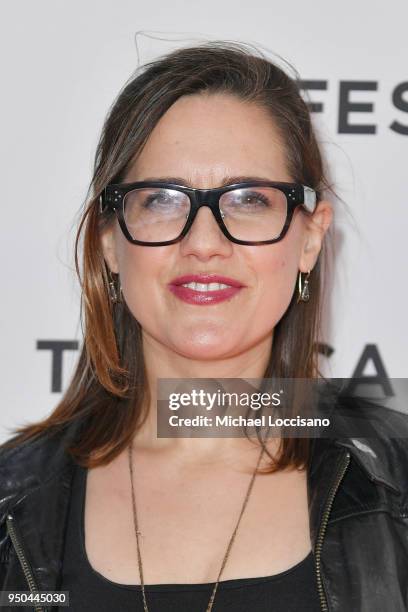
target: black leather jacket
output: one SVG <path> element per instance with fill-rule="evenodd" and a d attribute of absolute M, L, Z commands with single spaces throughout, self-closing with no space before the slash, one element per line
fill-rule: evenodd
<path fill-rule="evenodd" d="M 316 438 L 313 442 L 313 451 L 308 469 L 308 482 L 310 529 L 322 612 L 408 612 L 408 432 L 407 417 L 383 407 L 371 421 L 373 437 Z M 60 590 L 64 537 L 74 463 L 63 447 L 81 431 L 81 418 L 57 434 L 43 436 L 12 449 L 0 448 L 0 590 Z M 34 610 L 51 612 L 57 608 L 37 606 Z M 16 610 L 8 607 L 1 610 Z"/>

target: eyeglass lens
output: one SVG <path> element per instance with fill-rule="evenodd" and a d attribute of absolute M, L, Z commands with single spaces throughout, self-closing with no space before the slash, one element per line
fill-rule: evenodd
<path fill-rule="evenodd" d="M 287 202 L 285 194 L 278 189 L 271 187 L 246 187 L 228 191 L 220 196 L 219 207 L 222 214 L 224 223 L 231 235 L 235 238 L 247 241 L 258 241 L 274 239 L 279 236 L 283 229 L 286 220 L 287 210 Z M 143 188 L 133 190 L 127 193 L 123 201 L 125 222 L 129 232 L 133 239 L 148 242 L 158 242 L 172 240 L 179 236 L 187 220 L 191 205 L 188 195 L 180 191 L 167 188 Z"/>

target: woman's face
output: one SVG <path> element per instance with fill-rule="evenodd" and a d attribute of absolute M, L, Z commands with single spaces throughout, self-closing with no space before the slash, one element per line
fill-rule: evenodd
<path fill-rule="evenodd" d="M 111 270 L 120 274 L 123 296 L 131 312 L 141 325 L 145 341 L 191 359 L 205 360 L 229 358 L 272 340 L 274 328 L 287 309 L 294 291 L 299 270 L 305 272 L 313 268 L 320 250 L 323 236 L 331 220 L 331 205 L 322 201 L 311 219 L 297 207 L 287 235 L 279 243 L 257 246 L 240 245 L 227 240 L 208 207 L 201 207 L 188 234 L 177 244 L 159 247 L 134 246 L 124 238 L 117 221 L 102 237 L 105 257 Z M 291 181 L 286 165 L 284 148 L 276 128 L 266 111 L 253 104 L 244 103 L 227 94 L 197 94 L 179 98 L 159 121 L 140 155 L 126 175 L 125 182 L 172 177 L 182 177 L 182 184 L 198 188 L 214 188 L 225 184 L 226 177 L 231 177 L 228 183 L 239 182 L 233 177 L 250 176 L 273 181 Z M 204 305 L 191 304 L 179 299 L 169 288 L 169 283 L 177 276 L 199 273 L 214 273 L 238 280 L 243 286 L 234 296 L 221 302 Z"/>

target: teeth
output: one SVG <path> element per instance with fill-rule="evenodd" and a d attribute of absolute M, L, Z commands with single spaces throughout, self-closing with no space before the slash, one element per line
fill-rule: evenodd
<path fill-rule="evenodd" d="M 207 284 L 194 282 L 189 282 L 191 283 L 184 284 L 181 286 L 187 287 L 193 290 L 200 291 L 214 291 L 222 289 L 228 288 L 231 286 L 221 283 L 211 283 Z"/>

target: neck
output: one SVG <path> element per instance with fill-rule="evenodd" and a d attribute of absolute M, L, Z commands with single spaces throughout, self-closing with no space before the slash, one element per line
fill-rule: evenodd
<path fill-rule="evenodd" d="M 244 435 L 239 438 L 204 437 L 200 438 L 187 437 L 157 438 L 157 384 L 159 379 L 207 378 L 212 379 L 232 378 L 247 379 L 261 379 L 267 367 L 270 355 L 272 339 L 269 337 L 255 347 L 243 353 L 218 359 L 203 360 L 171 351 L 151 337 L 146 335 L 143 340 L 144 357 L 149 387 L 151 395 L 147 418 L 134 437 L 134 449 L 148 453 L 153 452 L 167 455 L 189 463 L 218 461 L 222 460 L 229 461 L 247 449 L 253 463 L 254 452 L 258 452 L 259 444 L 256 438 L 247 439 Z M 277 438 L 270 440 L 270 446 L 275 448 L 278 442 Z M 235 390 L 231 387 L 230 392 Z"/>

